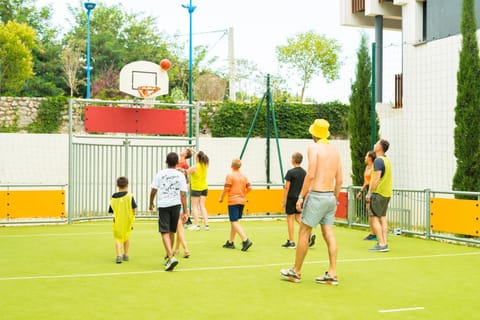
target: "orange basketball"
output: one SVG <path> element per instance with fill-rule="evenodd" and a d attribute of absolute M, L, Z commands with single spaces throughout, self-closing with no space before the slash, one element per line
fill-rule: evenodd
<path fill-rule="evenodd" d="M 162 59 L 160 62 L 160 66 L 162 70 L 168 71 L 170 69 L 171 65 L 171 64 L 170 60 L 166 59 Z"/>

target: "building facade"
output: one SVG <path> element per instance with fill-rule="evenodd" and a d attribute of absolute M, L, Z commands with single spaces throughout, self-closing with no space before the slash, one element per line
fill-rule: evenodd
<path fill-rule="evenodd" d="M 380 120 L 380 135 L 391 142 L 391 150 L 387 153 L 392 159 L 394 171 L 394 186 L 399 188 L 443 190 L 451 190 L 453 178 L 456 168 L 456 159 L 454 155 L 454 114 L 457 92 L 457 75 L 461 43 L 460 28 L 462 5 L 462 0 L 341 0 L 341 25 L 369 28 L 374 27 L 374 16 L 383 15 L 384 27 L 402 32 L 402 108 L 396 108 L 383 104 L 377 104 L 377 110 Z M 480 0 L 475 0 L 477 22 L 480 17 Z"/>

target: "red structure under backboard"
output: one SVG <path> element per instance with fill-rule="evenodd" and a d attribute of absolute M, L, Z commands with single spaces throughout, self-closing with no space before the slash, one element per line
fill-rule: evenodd
<path fill-rule="evenodd" d="M 186 110 L 172 110 L 150 109 L 115 107 L 91 106 L 85 106 L 85 119 L 84 124 L 86 132 L 107 133 L 125 133 L 148 134 L 179 135 L 184 135 L 186 132 Z"/>

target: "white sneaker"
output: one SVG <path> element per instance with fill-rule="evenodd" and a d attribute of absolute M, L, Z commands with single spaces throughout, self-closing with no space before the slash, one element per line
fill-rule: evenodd
<path fill-rule="evenodd" d="M 200 226 L 196 225 L 193 225 L 189 227 L 188 230 L 191 231 L 198 231 L 200 230 Z"/>
<path fill-rule="evenodd" d="M 173 270 L 178 263 L 178 260 L 176 258 L 172 257 L 171 259 L 167 260 L 166 264 L 165 265 L 165 271 L 173 271 Z"/>
<path fill-rule="evenodd" d="M 209 229 L 209 226 L 208 225 L 204 225 L 203 227 L 202 225 L 202 229 L 206 231 L 210 230 Z"/>

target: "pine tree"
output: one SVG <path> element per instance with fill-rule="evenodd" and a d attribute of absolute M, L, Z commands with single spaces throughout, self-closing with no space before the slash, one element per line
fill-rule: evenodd
<path fill-rule="evenodd" d="M 360 46 L 357 52 L 356 78 L 351 87 L 352 92 L 350 98 L 350 107 L 348 117 L 352 166 L 352 183 L 355 185 L 363 185 L 363 175 L 365 166 L 364 159 L 367 152 L 372 149 L 371 142 L 371 73 L 372 69 L 371 60 L 367 43 L 367 36 L 363 33 L 361 37 Z M 378 138 L 379 125 L 377 119 L 376 132 L 376 137 Z"/>
<path fill-rule="evenodd" d="M 476 33 L 476 21 L 474 5 L 475 0 L 464 0 L 462 10 L 461 30 L 462 38 L 462 47 L 459 55 L 459 68 L 457 74 L 457 98 L 455 112 L 455 122 L 456 126 L 454 132 L 455 149 L 454 150 L 457 161 L 457 168 L 453 180 L 453 190 L 470 191 L 480 191 L 480 131 L 478 127 L 480 120 L 480 62 L 479 51 Z"/>

